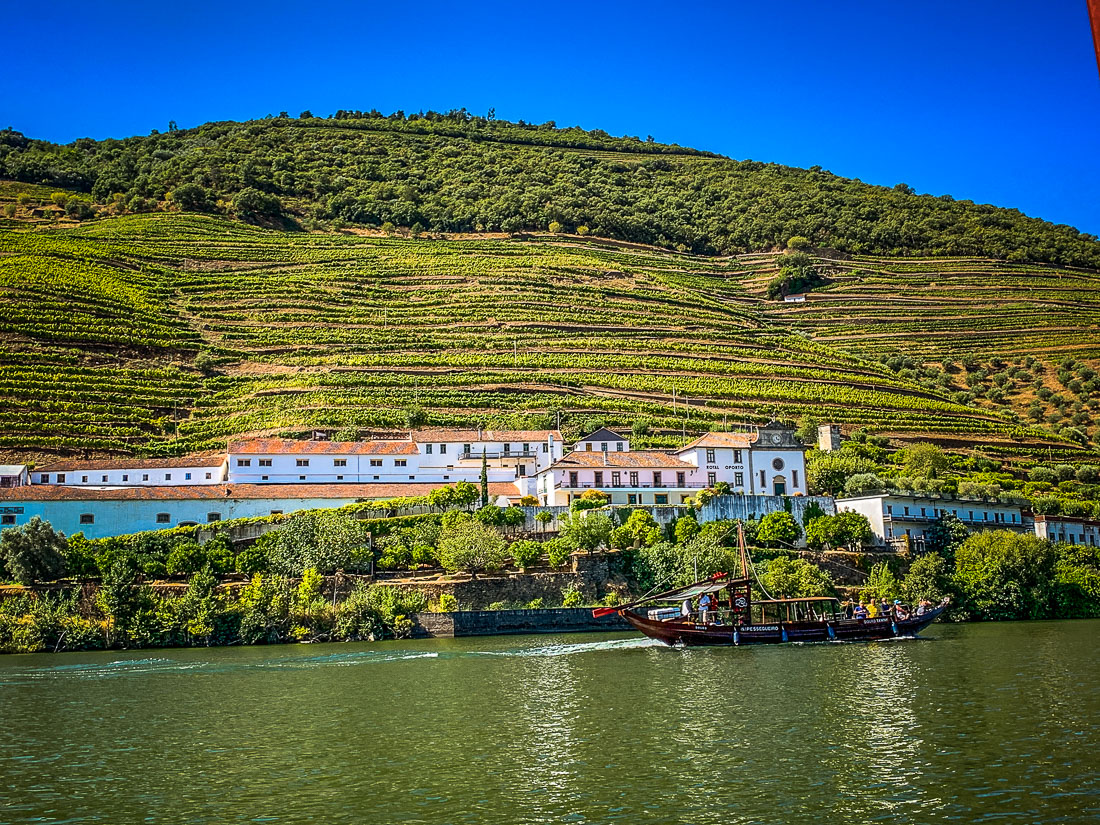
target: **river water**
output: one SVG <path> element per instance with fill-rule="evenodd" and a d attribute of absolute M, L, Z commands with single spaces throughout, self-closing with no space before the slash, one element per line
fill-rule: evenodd
<path fill-rule="evenodd" d="M 1096 822 L 1100 817 L 1100 621 L 932 626 L 926 640 L 756 648 L 670 649 L 626 633 L 325 645 L 0 657 L 0 822 L 301 823 L 761 823 Z"/>

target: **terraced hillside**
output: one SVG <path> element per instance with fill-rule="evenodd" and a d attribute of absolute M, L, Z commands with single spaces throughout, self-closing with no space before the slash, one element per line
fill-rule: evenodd
<path fill-rule="evenodd" d="M 762 287 L 777 269 L 775 254 L 709 258 L 562 235 L 523 240 L 428 240 L 332 233 L 279 232 L 198 214 L 158 213 L 118 217 L 70 227 L 0 224 L 0 450 L 24 458 L 42 453 L 173 452 L 217 446 L 232 434 L 303 432 L 315 427 L 385 429 L 419 422 L 535 426 L 553 421 L 575 431 L 597 420 L 620 427 L 650 421 L 649 443 L 671 443 L 677 433 L 805 414 L 910 438 L 929 437 L 996 450 L 1067 454 L 1081 449 L 1074 433 L 1054 434 L 1047 419 L 1032 423 L 1013 402 L 980 397 L 965 379 L 983 369 L 991 347 L 1035 381 L 1056 381 L 1055 357 L 1094 358 L 1094 337 L 1078 328 L 1096 323 L 1096 274 L 964 260 L 937 261 L 823 260 L 834 282 L 804 305 L 765 302 Z M 982 365 L 957 365 L 930 379 L 929 362 L 982 352 Z M 1039 292 L 1057 318 L 1025 324 L 1025 305 Z"/>

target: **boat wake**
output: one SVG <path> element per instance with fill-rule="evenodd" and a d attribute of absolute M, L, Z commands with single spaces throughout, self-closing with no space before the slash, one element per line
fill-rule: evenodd
<path fill-rule="evenodd" d="M 643 637 L 568 644 L 554 644 L 510 650 L 472 652 L 468 655 L 515 657 L 551 657 L 572 655 L 600 651 L 640 649 L 667 646 L 658 640 Z"/>

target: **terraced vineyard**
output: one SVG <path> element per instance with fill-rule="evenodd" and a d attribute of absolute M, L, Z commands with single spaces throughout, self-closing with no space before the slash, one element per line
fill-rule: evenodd
<path fill-rule="evenodd" d="M 69 228 L 0 223 L 0 447 L 9 457 L 88 452 L 177 452 L 220 445 L 228 435 L 307 431 L 312 428 L 394 428 L 414 422 L 533 426 L 557 422 L 576 430 L 595 419 L 624 428 L 643 418 L 653 423 L 652 444 L 672 443 L 680 433 L 803 414 L 911 438 L 930 437 L 997 450 L 1067 454 L 1081 449 L 1074 439 L 1021 419 L 1011 403 L 959 398 L 966 369 L 939 382 L 881 359 L 900 353 L 923 363 L 970 356 L 1031 359 L 1054 374 L 1054 357 L 1096 358 L 1100 274 L 966 259 L 931 261 L 864 259 L 823 262 L 834 271 L 831 285 L 802 305 L 763 301 L 764 286 L 776 269 L 775 254 L 706 258 L 564 235 L 525 240 L 426 240 L 330 233 L 285 233 L 192 214 L 158 213 L 111 218 Z"/>

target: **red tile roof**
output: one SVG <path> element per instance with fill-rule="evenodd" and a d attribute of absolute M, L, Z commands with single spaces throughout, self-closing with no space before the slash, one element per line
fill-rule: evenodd
<path fill-rule="evenodd" d="M 410 441 L 366 441 L 360 442 L 314 441 L 274 439 L 249 439 L 231 442 L 228 449 L 230 454 L 250 455 L 280 455 L 284 454 L 299 455 L 303 454 L 318 455 L 413 455 L 418 453 L 416 445 Z"/>
<path fill-rule="evenodd" d="M 754 433 L 736 433 L 712 432 L 703 435 L 676 450 L 677 454 L 697 447 L 712 448 L 748 448 L 757 442 L 758 434 Z"/>
<path fill-rule="evenodd" d="M 412 440 L 419 443 L 431 442 L 436 443 L 504 442 L 544 442 L 552 435 L 558 443 L 562 443 L 562 434 L 557 430 L 516 431 L 510 430 L 442 429 L 417 430 L 411 433 Z"/>
<path fill-rule="evenodd" d="M 610 451 L 605 453 L 601 451 L 574 451 L 551 465 L 549 469 L 593 468 L 598 469 L 605 467 L 613 468 L 698 469 L 695 465 L 683 461 L 668 453 L 659 451 Z"/>
<path fill-rule="evenodd" d="M 192 500 L 242 499 L 381 499 L 408 496 L 421 496 L 445 485 L 437 483 L 360 484 L 330 483 L 300 484 L 224 484 L 99 488 L 56 485 L 32 485 L 13 488 L 0 488 L 0 500 L 7 503 L 26 501 Z M 515 485 L 509 482 L 491 482 L 488 486 L 492 497 L 505 496 L 518 498 L 519 494 Z"/>
<path fill-rule="evenodd" d="M 194 454 L 180 457 L 160 458 L 128 458 L 80 460 L 70 459 L 57 461 L 34 468 L 33 473 L 77 472 L 84 470 L 102 470 L 196 468 L 219 468 L 225 461 L 225 453 L 220 451 Z"/>

